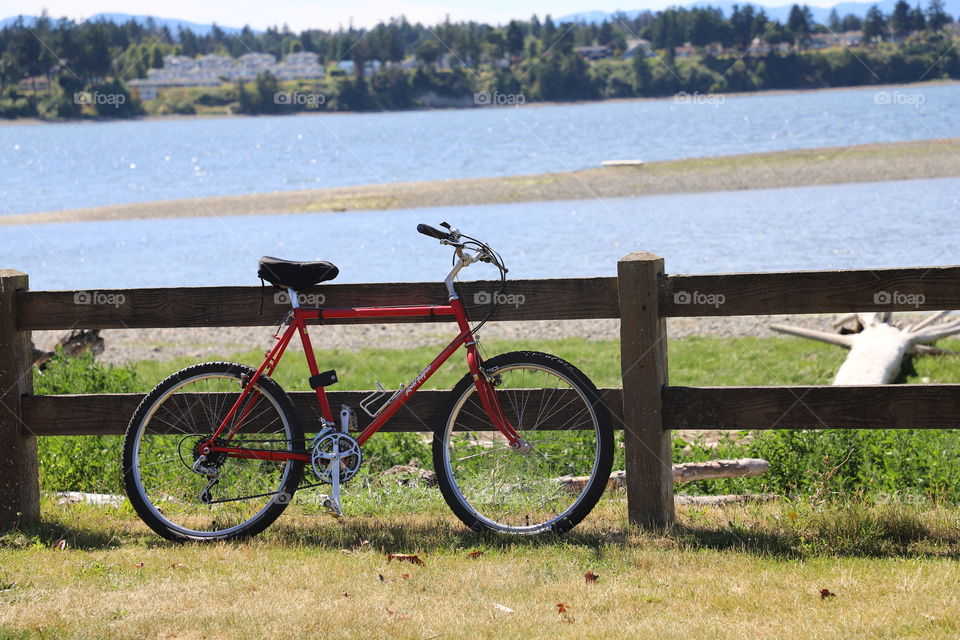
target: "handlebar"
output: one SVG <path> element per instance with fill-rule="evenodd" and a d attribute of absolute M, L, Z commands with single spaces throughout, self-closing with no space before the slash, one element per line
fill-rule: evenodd
<path fill-rule="evenodd" d="M 456 241 L 452 233 L 445 232 L 425 224 L 418 224 L 417 231 L 422 234 L 431 237 L 441 240 Z"/>
<path fill-rule="evenodd" d="M 440 240 L 444 244 L 454 247 L 462 268 L 476 262 L 483 262 L 496 265 L 504 275 L 507 271 L 499 256 L 489 245 L 464 234 L 446 222 L 441 222 L 441 226 L 448 231 L 443 231 L 426 224 L 418 224 L 417 231 L 422 234 Z"/>

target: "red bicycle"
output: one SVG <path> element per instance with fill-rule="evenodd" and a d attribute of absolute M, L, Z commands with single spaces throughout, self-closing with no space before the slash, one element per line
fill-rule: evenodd
<path fill-rule="evenodd" d="M 471 529 L 523 534 L 566 531 L 582 520 L 598 502 L 611 471 L 614 445 L 609 413 L 592 382 L 577 368 L 557 356 L 522 350 L 484 359 L 479 352 L 475 333 L 491 314 L 473 327 L 453 282 L 462 269 L 481 261 L 500 270 L 500 291 L 490 296 L 493 303 L 503 298 L 506 269 L 499 254 L 488 245 L 443 223 L 444 231 L 420 224 L 417 231 L 455 249 L 455 264 L 444 281 L 450 298 L 445 305 L 338 308 L 303 308 L 297 291 L 335 278 L 339 269 L 328 262 L 295 262 L 266 257 L 260 260 L 258 276 L 287 292 L 291 307 L 274 336 L 276 342 L 258 369 L 237 363 L 215 362 L 190 366 L 166 378 L 144 398 L 130 421 L 124 442 L 123 471 L 126 493 L 140 517 L 158 534 L 172 540 L 223 540 L 260 533 L 284 511 L 297 490 L 329 483 L 332 492 L 321 499 L 327 511 L 341 516 L 340 487 L 358 474 L 363 458 L 362 445 L 382 427 L 454 352 L 464 347 L 468 371 L 448 395 L 441 420 L 433 429 L 433 463 L 442 495 L 455 514 Z M 381 388 L 359 403 L 371 422 L 357 434 L 355 408 L 343 405 L 336 423 L 324 388 L 338 381 L 335 371 L 320 372 L 307 331 L 308 322 L 337 318 L 381 318 L 403 316 L 447 316 L 458 324 L 459 334 L 409 383 L 390 393 Z M 289 395 L 270 377 L 295 333 L 301 338 L 321 417 L 309 440 Z M 587 479 L 584 483 L 562 482 L 570 475 Z M 309 467 L 313 477 L 304 481 L 304 469 Z"/>

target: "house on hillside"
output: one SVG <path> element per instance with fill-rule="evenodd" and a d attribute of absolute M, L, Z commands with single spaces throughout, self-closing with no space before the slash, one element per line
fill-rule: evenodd
<path fill-rule="evenodd" d="M 575 48 L 577 53 L 586 59 L 591 60 L 596 60 L 605 59 L 611 57 L 613 53 L 613 49 L 608 45 L 593 45 L 589 46 L 583 46 Z"/>
<path fill-rule="evenodd" d="M 791 43 L 784 42 L 772 44 L 758 37 L 753 39 L 748 49 L 747 53 L 751 55 L 762 56 L 771 53 L 785 54 L 790 52 L 792 48 Z"/>
<path fill-rule="evenodd" d="M 674 48 L 675 57 L 680 58 L 688 58 L 694 56 L 696 52 L 696 48 L 692 46 L 690 42 L 685 42 L 684 45 L 680 46 Z"/>
<path fill-rule="evenodd" d="M 45 76 L 36 76 L 27 78 L 19 80 L 17 87 L 18 93 L 23 94 L 29 92 L 38 92 L 49 93 L 50 89 L 50 80 Z"/>
<path fill-rule="evenodd" d="M 623 54 L 623 58 L 627 59 L 639 56 L 646 57 L 651 57 L 655 55 L 650 41 L 645 39 L 631 38 L 626 41 L 626 48 Z"/>

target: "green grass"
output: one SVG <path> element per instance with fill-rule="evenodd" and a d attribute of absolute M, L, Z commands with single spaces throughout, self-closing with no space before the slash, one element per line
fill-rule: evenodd
<path fill-rule="evenodd" d="M 668 352 L 670 385 L 707 386 L 829 384 L 845 357 L 846 351 L 838 347 L 796 338 L 735 338 L 692 337 L 670 340 Z M 340 380 L 337 389 L 371 389 L 375 379 L 392 388 L 413 379 L 446 343 L 441 336 L 434 345 L 410 349 L 319 350 L 316 355 L 321 369 L 337 369 Z M 515 342 L 483 341 L 487 356 L 520 349 L 545 351 L 567 359 L 587 374 L 598 387 L 619 387 L 621 382 L 619 341 L 593 341 L 577 338 Z M 916 383 L 926 376 L 933 382 L 960 381 L 960 361 L 954 357 L 921 357 L 907 362 L 898 382 Z M 285 355 L 273 377 L 287 390 L 307 390 L 308 369 L 302 353 L 291 351 Z M 164 361 L 141 361 L 133 368 L 148 387 L 170 374 L 197 361 L 188 357 Z M 450 389 L 467 370 L 462 355 L 457 353 L 424 386 L 428 389 Z M 206 359 L 235 361 L 255 366 L 262 362 L 263 351 L 252 350 Z M 960 340 L 945 340 L 940 345 L 960 351 Z"/>
<path fill-rule="evenodd" d="M 699 337 L 670 340 L 669 348 L 670 383 L 676 385 L 718 386 L 792 384 L 828 384 L 846 354 L 842 349 L 806 340 L 787 338 L 716 338 Z M 434 345 L 410 349 L 321 350 L 316 353 L 321 369 L 336 369 L 340 378 L 339 389 L 370 389 L 377 378 L 387 387 L 410 381 L 439 351 L 445 343 L 442 337 Z M 517 342 L 483 341 L 487 356 L 520 349 L 545 351 L 567 359 L 587 374 L 598 387 L 617 387 L 621 382 L 619 341 L 592 341 L 576 338 Z M 285 355 L 273 377 L 287 390 L 307 390 L 308 369 L 302 354 L 291 351 Z M 187 357 L 167 361 L 143 361 L 136 364 L 135 369 L 143 381 L 156 381 L 196 361 Z M 467 370 L 461 354 L 456 354 L 426 383 L 425 388 L 450 389 Z M 253 350 L 208 358 L 212 360 L 225 359 L 255 366 L 262 361 L 263 352 Z M 960 372 L 960 365 L 953 363 L 952 372 Z"/>

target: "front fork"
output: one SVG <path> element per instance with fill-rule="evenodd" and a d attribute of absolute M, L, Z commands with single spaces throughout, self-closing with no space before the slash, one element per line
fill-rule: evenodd
<path fill-rule="evenodd" d="M 508 440 L 510 447 L 521 453 L 528 453 L 531 449 L 531 445 L 521 437 L 517 431 L 506 417 L 494 389 L 500 382 L 499 376 L 486 370 L 476 350 L 475 344 L 468 344 L 468 363 L 481 404 L 493 424 L 504 436 Z"/>

